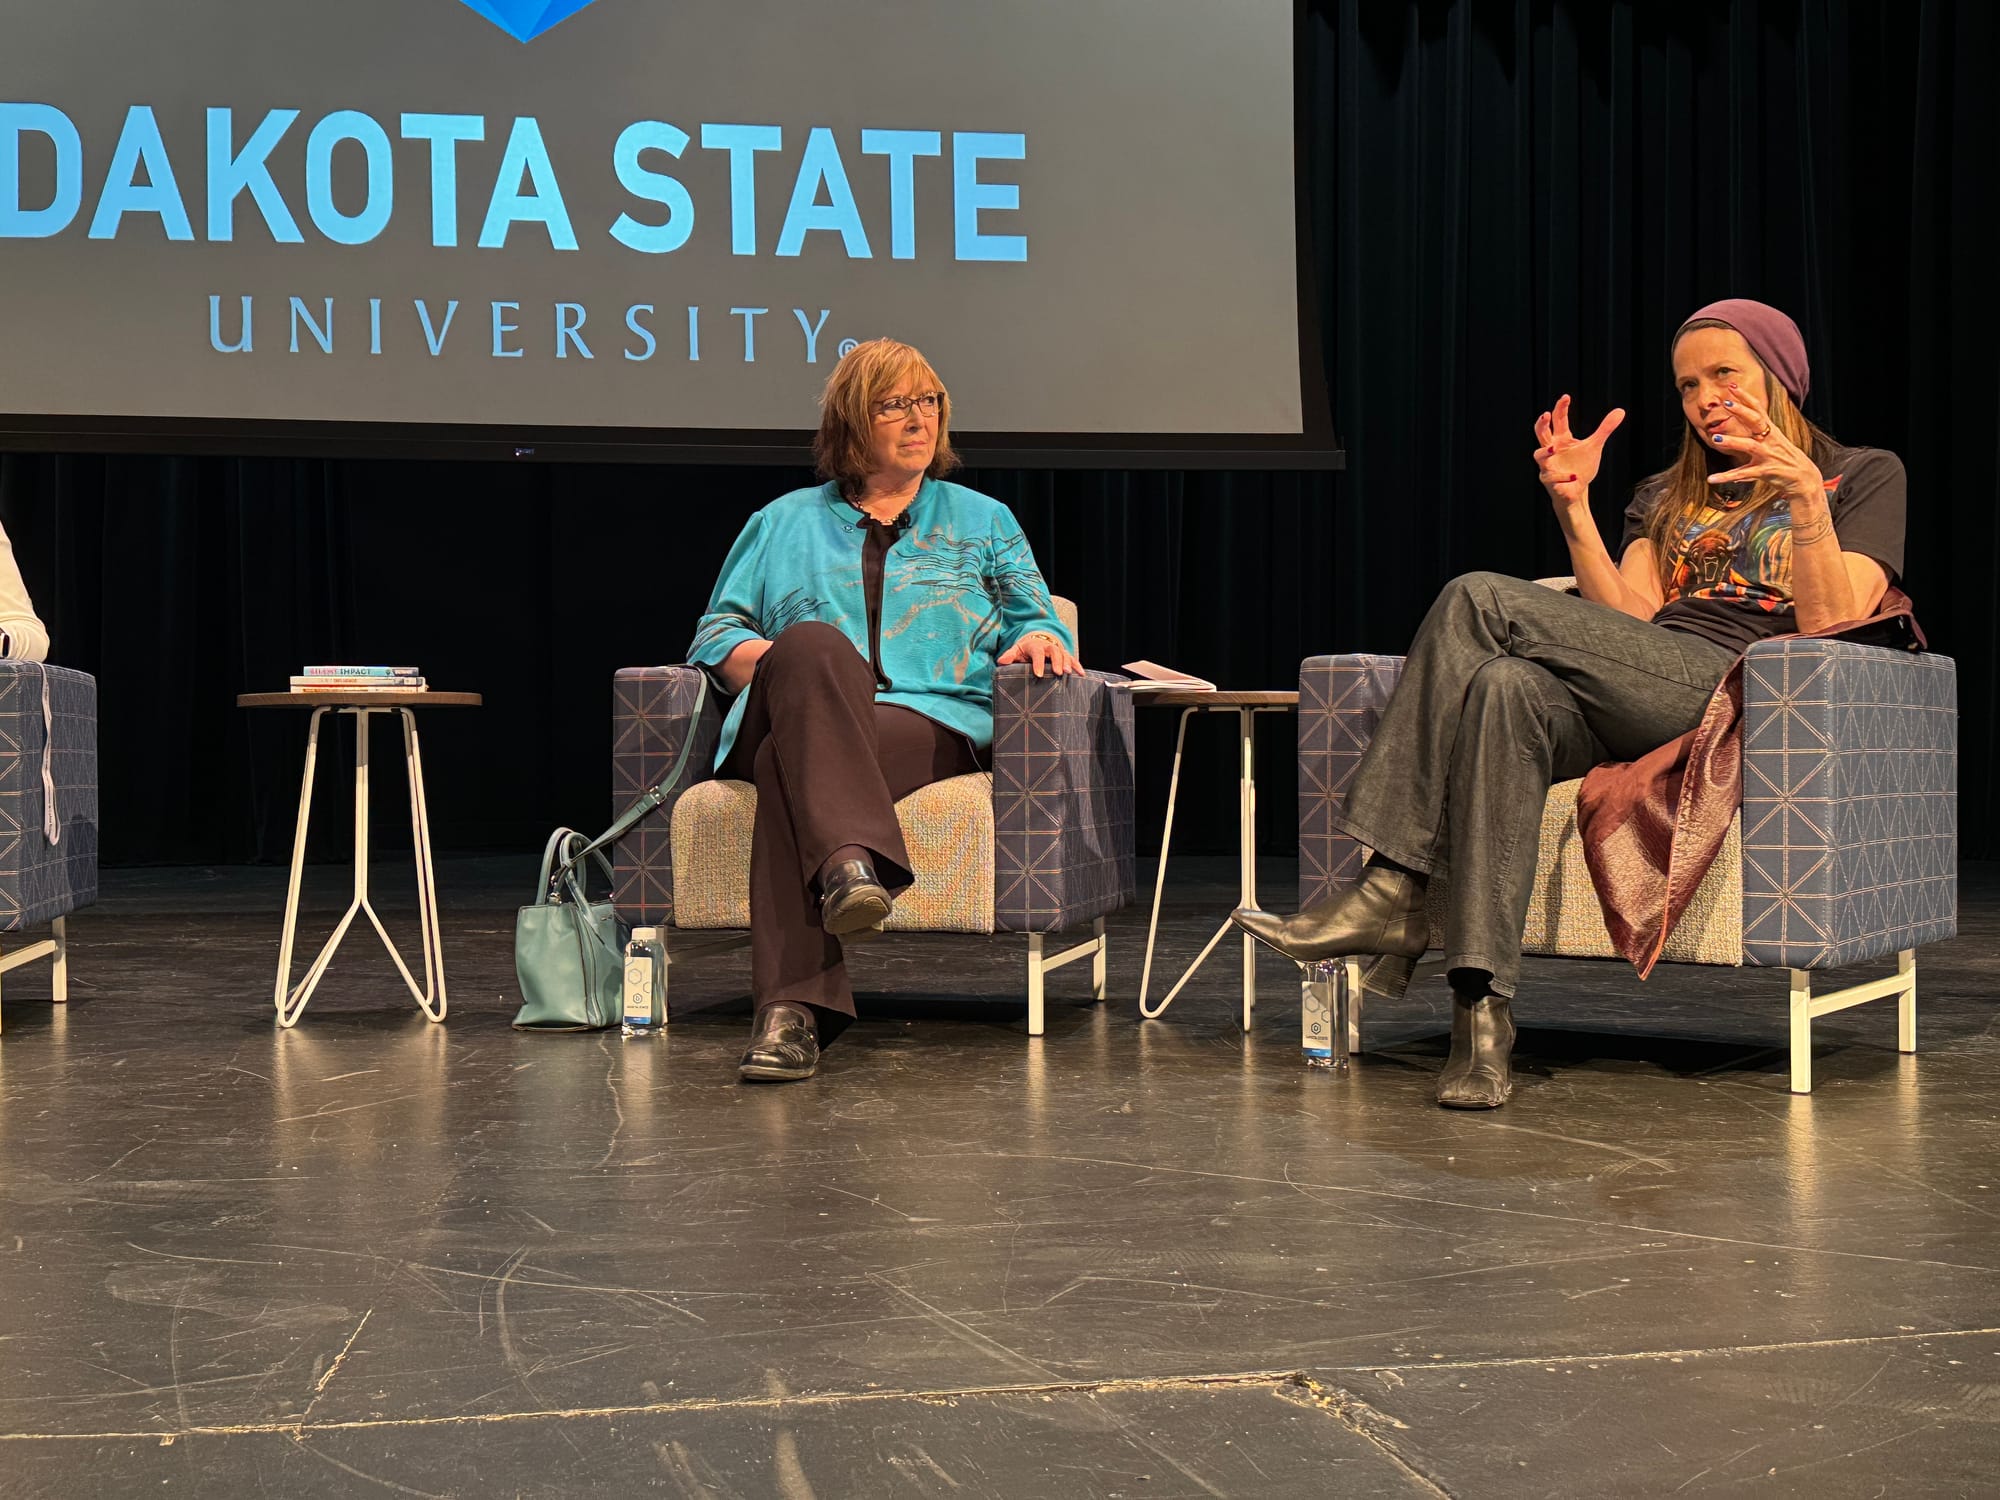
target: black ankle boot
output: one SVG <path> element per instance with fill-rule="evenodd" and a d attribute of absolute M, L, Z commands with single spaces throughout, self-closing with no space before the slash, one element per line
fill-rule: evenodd
<path fill-rule="evenodd" d="M 1425 904 L 1425 879 L 1392 865 L 1370 864 L 1359 883 L 1289 917 L 1242 908 L 1231 915 L 1237 927 L 1298 963 L 1312 963 L 1338 957 L 1388 955 L 1416 960 L 1429 946 L 1429 927 Z"/>
<path fill-rule="evenodd" d="M 820 1055 L 813 1012 L 801 1005 L 780 1002 L 758 1011 L 754 1020 L 752 1041 L 739 1066 L 739 1078 L 744 1081 L 798 1081 L 814 1076 Z"/>
<path fill-rule="evenodd" d="M 830 863 L 821 876 L 820 918 L 822 929 L 831 935 L 852 941 L 877 935 L 890 912 L 891 898 L 879 880 L 871 863 L 865 859 L 847 859 Z"/>
<path fill-rule="evenodd" d="M 1437 1084 L 1438 1103 L 1447 1108 L 1494 1109 L 1506 1103 L 1515 1087 L 1510 1063 L 1516 1032 L 1508 998 L 1488 993 L 1476 997 L 1454 993 L 1451 1052 Z"/>

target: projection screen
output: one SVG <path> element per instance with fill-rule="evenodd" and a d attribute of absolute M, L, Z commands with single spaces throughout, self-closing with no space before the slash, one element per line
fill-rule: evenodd
<path fill-rule="evenodd" d="M 0 0 L 0 446 L 649 458 L 797 458 L 828 369 L 854 340 L 889 335 L 923 347 L 951 387 L 961 446 L 996 461 L 1338 464 L 1300 263 L 1295 160 L 1295 0 L 182 0 Z"/>

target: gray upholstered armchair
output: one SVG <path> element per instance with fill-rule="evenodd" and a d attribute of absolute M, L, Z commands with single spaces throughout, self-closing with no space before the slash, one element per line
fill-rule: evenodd
<path fill-rule="evenodd" d="M 91 676 L 64 667 L 0 660 L 0 934 L 10 935 L 47 925 L 50 935 L 0 955 L 0 975 L 43 956 L 53 959 L 52 997 L 58 1004 L 67 1000 L 67 914 L 93 903 L 97 896 L 98 816 L 96 683 Z"/>
<path fill-rule="evenodd" d="M 1046 973 L 1064 963 L 1093 959 L 1092 997 L 1103 999 L 1106 981 L 1105 915 L 1129 903 L 1135 892 L 1133 714 L 1130 690 L 1103 674 L 1038 678 L 1021 664 L 997 670 L 992 771 L 935 782 L 899 802 L 897 809 L 914 866 L 915 885 L 897 900 L 885 930 L 1027 934 L 1028 1033 L 1044 1033 Z M 749 927 L 748 868 L 757 793 L 750 784 L 716 779 L 711 771 L 723 710 L 711 694 L 698 722 L 691 717 L 701 673 L 687 665 L 621 669 L 614 681 L 613 807 L 621 812 L 665 775 L 688 735 L 696 736 L 684 784 L 620 842 L 615 851 L 616 903 L 625 920 L 692 930 Z M 1091 922 L 1091 939 L 1054 953 L 1045 951 L 1046 936 Z M 1074 607 L 1058 599 L 1058 611 L 1075 631 Z"/>
<path fill-rule="evenodd" d="M 1749 649 L 1744 671 L 1743 804 L 1734 828 L 1662 954 L 1665 961 L 1788 969 L 1792 1091 L 1811 1092 L 1811 1019 L 1870 999 L 1898 998 L 1900 1051 L 1916 1050 L 1916 948 L 1955 935 L 1957 906 L 1957 727 L 1955 665 L 1950 658 L 1823 639 L 1761 641 Z M 1314 656 L 1301 664 L 1299 728 L 1300 899 L 1308 905 L 1357 877 L 1363 851 L 1331 823 L 1403 667 L 1400 656 Z M 1549 956 L 1616 957 L 1585 864 L 1575 817 L 1576 781 L 1553 787 L 1545 807 L 1534 895 L 1524 933 L 1524 953 Z M 1893 956 L 1896 973 L 1831 993 L 1813 994 L 1814 972 Z M 1344 979 L 1351 1010 L 1347 1048 L 1360 1050 L 1358 965 L 1350 964 Z M 1442 881 L 1432 881 L 1434 923 Z"/>

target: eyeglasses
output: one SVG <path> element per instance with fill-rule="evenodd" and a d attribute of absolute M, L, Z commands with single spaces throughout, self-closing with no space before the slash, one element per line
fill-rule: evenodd
<path fill-rule="evenodd" d="M 937 415 L 940 409 L 942 397 L 940 393 L 930 393 L 915 397 L 899 396 L 884 399 L 875 403 L 871 409 L 876 420 L 903 420 L 913 408 L 926 417 Z"/>

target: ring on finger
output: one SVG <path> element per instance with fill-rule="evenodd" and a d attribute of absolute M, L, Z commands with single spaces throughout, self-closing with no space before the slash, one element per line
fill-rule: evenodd
<path fill-rule="evenodd" d="M 1766 439 L 1770 436 L 1772 429 L 1770 425 L 1766 424 L 1762 429 L 1752 434 L 1754 440 L 1761 441 Z"/>

